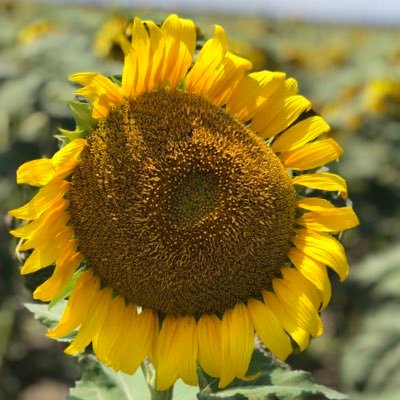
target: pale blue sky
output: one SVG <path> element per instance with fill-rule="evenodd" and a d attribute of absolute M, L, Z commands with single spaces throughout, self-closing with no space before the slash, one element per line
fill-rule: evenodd
<path fill-rule="evenodd" d="M 197 11 L 259 14 L 280 17 L 296 17 L 316 21 L 330 21 L 344 23 L 388 24 L 400 27 L 400 0 L 56 0 L 67 4 L 78 3 L 97 3 L 107 5 L 123 4 L 131 7 L 150 8 L 158 8 L 177 11 Z M 46 2 L 55 2 L 55 0 L 48 0 Z"/>

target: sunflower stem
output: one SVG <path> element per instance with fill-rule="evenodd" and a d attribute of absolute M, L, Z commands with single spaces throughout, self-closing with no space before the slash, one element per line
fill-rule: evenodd
<path fill-rule="evenodd" d="M 147 360 L 146 360 L 141 364 L 141 368 L 148 386 L 149 390 L 150 390 L 151 400 L 173 400 L 173 386 L 165 391 L 158 391 L 156 388 L 156 375 L 155 370 L 152 364 Z"/>
<path fill-rule="evenodd" d="M 171 387 L 171 388 L 165 391 L 150 390 L 151 392 L 151 400 L 172 400 L 173 398 L 173 387 Z"/>

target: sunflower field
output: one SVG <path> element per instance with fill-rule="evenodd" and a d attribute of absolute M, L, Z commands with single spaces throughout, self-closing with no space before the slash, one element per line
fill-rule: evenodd
<path fill-rule="evenodd" d="M 156 400 L 223 399 L 274 400 L 388 400 L 400 398 L 400 125 L 400 27 L 353 26 L 230 14 L 207 14 L 112 7 L 51 5 L 0 0 L 0 400 Z"/>

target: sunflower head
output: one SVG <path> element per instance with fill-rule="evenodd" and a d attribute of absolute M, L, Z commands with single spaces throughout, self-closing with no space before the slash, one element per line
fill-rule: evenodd
<path fill-rule="evenodd" d="M 207 41 L 195 57 L 196 31 L 193 22 L 170 15 L 161 26 L 136 18 L 131 26 L 132 42 L 124 48 L 125 58 L 121 80 L 89 72 L 75 74 L 69 78 L 83 86 L 75 92 L 89 100 L 92 122 L 52 157 L 27 162 L 18 169 L 16 181 L 40 187 L 32 201 L 9 213 L 30 222 L 10 233 L 24 239 L 18 250 L 33 250 L 21 269 L 25 275 L 55 263 L 54 274 L 34 291 L 34 298 L 49 302 L 63 291 L 75 274 L 73 289 L 59 324 L 47 333 L 52 337 L 62 337 L 77 329 L 77 334 L 65 352 L 72 354 L 80 353 L 90 342 L 99 360 L 116 369 L 132 374 L 147 356 L 156 368 L 158 390 L 168 389 L 179 377 L 192 386 L 197 384 L 197 364 L 208 374 L 219 379 L 220 388 L 236 378 L 246 378 L 256 333 L 273 354 L 284 360 L 296 346 L 305 350 L 311 336 L 320 336 L 323 331 L 319 311 L 329 303 L 330 291 L 327 267 L 336 271 L 342 280 L 347 277 L 348 267 L 343 247 L 336 237 L 337 233 L 357 225 L 358 221 L 351 207 L 335 205 L 323 197 L 336 193 L 338 201 L 347 197 L 346 183 L 340 176 L 318 169 L 325 164 L 338 159 L 343 151 L 328 135 L 330 126 L 312 111 L 310 101 L 297 93 L 297 82 L 283 73 L 266 71 L 248 73 L 252 63 L 229 52 L 225 31 L 216 25 L 214 37 Z"/>

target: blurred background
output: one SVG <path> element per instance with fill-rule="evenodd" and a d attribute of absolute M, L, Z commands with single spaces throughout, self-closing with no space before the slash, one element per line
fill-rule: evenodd
<path fill-rule="evenodd" d="M 14 252 L 16 241 L 8 236 L 8 231 L 15 223 L 7 214 L 7 210 L 21 205 L 31 197 L 31 189 L 15 185 L 15 171 L 21 163 L 44 155 L 49 156 L 58 148 L 54 137 L 59 127 L 73 130 L 74 124 L 66 101 L 73 99 L 73 86 L 66 80 L 69 74 L 80 71 L 98 71 L 106 75 L 121 73 L 122 57 L 117 38 L 125 29 L 127 22 L 136 15 L 161 21 L 171 10 L 194 20 L 203 34 L 209 37 L 214 23 L 221 24 L 228 31 L 230 50 L 253 61 L 254 69 L 282 70 L 299 81 L 300 92 L 313 101 L 314 107 L 331 125 L 333 135 L 346 151 L 340 163 L 332 165 L 332 170 L 347 178 L 353 203 L 361 222 L 361 226 L 345 234 L 344 241 L 351 266 L 350 278 L 342 285 L 332 273 L 334 292 L 331 304 L 323 314 L 325 333 L 303 353 L 297 353 L 288 359 L 290 366 L 310 371 L 317 382 L 350 394 L 353 399 L 390 400 L 400 399 L 400 65 L 400 1 L 338 0 L 331 2 L 283 0 L 279 2 L 222 0 L 218 2 L 163 0 L 67 2 L 49 1 L 40 3 L 32 1 L 0 0 L 0 350 L 0 400 L 62 400 L 82 371 L 77 360 L 63 354 L 61 344 L 46 338 L 45 329 L 21 304 L 32 301 L 30 293 L 44 276 L 19 277 L 19 263 Z"/>

